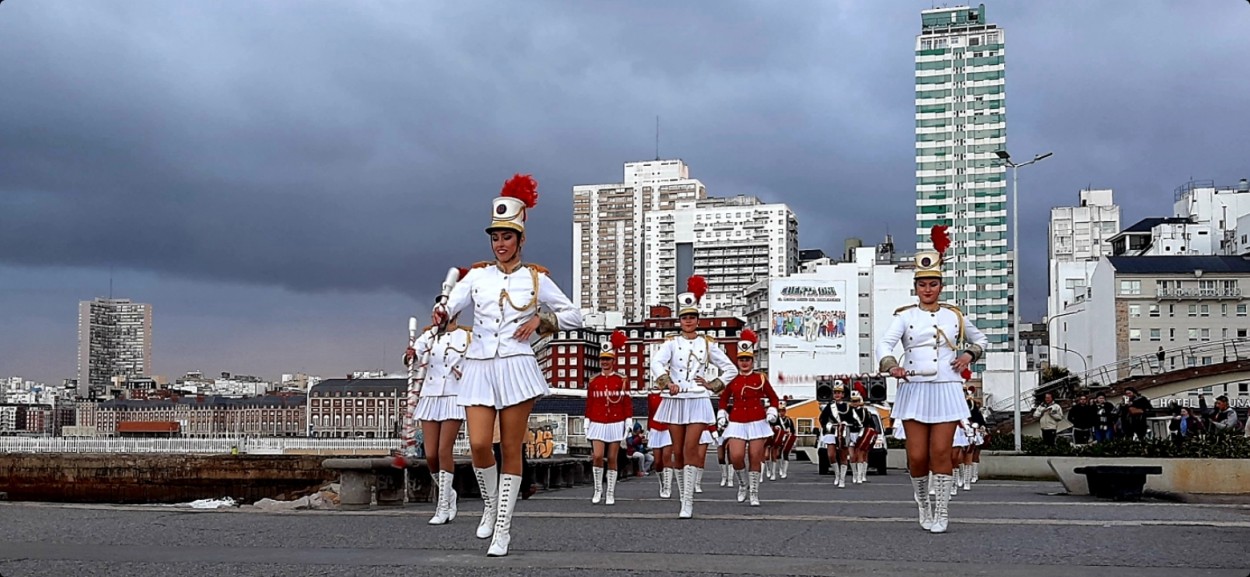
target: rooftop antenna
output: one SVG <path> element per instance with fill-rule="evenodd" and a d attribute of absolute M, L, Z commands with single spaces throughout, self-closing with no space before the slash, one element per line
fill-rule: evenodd
<path fill-rule="evenodd" d="M 112 300 L 113 298 L 113 274 L 114 268 L 111 264 L 110 268 L 109 285 L 109 299 Z"/>
<path fill-rule="evenodd" d="M 660 139 L 660 117 L 658 114 L 656 117 L 655 146 L 655 152 L 656 156 L 654 160 L 659 161 L 660 159 L 659 145 Z"/>

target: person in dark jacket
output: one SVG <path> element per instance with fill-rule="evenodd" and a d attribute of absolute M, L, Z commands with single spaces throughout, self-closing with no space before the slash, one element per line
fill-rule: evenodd
<path fill-rule="evenodd" d="M 1134 387 L 1127 387 L 1124 393 L 1124 401 L 1121 406 L 1120 412 L 1122 432 L 1126 437 L 1138 440 L 1146 440 L 1148 427 L 1147 419 L 1152 409 L 1149 400 L 1138 393 Z"/>
<path fill-rule="evenodd" d="M 1090 442 L 1093 431 L 1099 422 L 1098 412 L 1094 405 L 1090 404 L 1087 395 L 1080 395 L 1069 411 L 1068 420 L 1073 424 L 1073 439 L 1076 444 L 1082 445 Z"/>
<path fill-rule="evenodd" d="M 1112 440 L 1114 436 L 1115 426 L 1118 420 L 1118 410 L 1114 404 L 1107 402 L 1105 394 L 1097 394 L 1094 410 L 1097 420 L 1094 429 L 1094 438 L 1095 442 L 1104 442 Z"/>

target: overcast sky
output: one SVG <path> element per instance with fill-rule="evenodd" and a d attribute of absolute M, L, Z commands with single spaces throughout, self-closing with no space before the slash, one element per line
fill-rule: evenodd
<path fill-rule="evenodd" d="M 220 2 L 7 0 L 0 10 L 0 376 L 20 375 L 51 383 L 75 376 L 77 301 L 111 294 L 154 304 L 154 372 L 173 378 L 190 369 L 271 376 L 300 370 L 331 377 L 366 368 L 398 370 L 408 314 L 426 311 L 446 268 L 490 257 L 484 227 L 492 198 L 512 172 L 532 172 L 540 183 L 541 202 L 531 215 L 525 258 L 549 266 L 558 285 L 571 289 L 571 185 L 620 181 L 623 162 L 653 158 L 655 116 L 662 117 L 660 156 L 683 158 L 714 195 L 752 194 L 789 205 L 799 217 L 802 247 L 838 252 L 846 236 L 877 242 L 889 229 L 907 252 L 914 242 L 914 40 L 926 2 Z M 1141 217 L 1170 214 L 1173 190 L 1192 177 L 1229 185 L 1250 174 L 1250 5 L 1240 0 L 998 3 L 988 5 L 988 20 L 1007 30 L 1008 147 L 1017 158 L 1054 150 L 1055 157 L 1021 172 L 1024 315 L 1034 319 L 1045 314 L 1046 223 L 1051 206 L 1073 204 L 1081 187 L 1114 187 L 1127 225 Z"/>

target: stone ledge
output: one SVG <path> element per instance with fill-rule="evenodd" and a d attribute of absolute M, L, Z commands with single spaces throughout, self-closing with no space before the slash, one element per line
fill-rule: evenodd
<path fill-rule="evenodd" d="M 1162 474 L 1148 476 L 1144 489 L 1149 492 L 1176 494 L 1234 495 L 1250 495 L 1250 459 L 1169 459 L 1133 458 L 1059 457 L 1046 457 L 1049 466 L 1059 478 L 1070 495 L 1090 495 L 1086 477 L 1073 471 L 1080 467 L 1110 464 L 1132 466 L 1158 466 L 1162 468 Z"/>

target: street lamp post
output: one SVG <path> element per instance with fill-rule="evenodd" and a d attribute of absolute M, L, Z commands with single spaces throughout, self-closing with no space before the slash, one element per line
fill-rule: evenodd
<path fill-rule="evenodd" d="M 1014 405 L 1013 414 L 1015 451 L 1022 451 L 1022 433 L 1020 389 L 1020 341 L 1019 330 L 1020 302 L 1019 263 L 1020 255 L 1018 222 L 1019 216 L 1018 169 L 1035 163 L 1052 156 L 1052 152 L 1036 155 L 1032 160 L 1018 164 L 1012 161 L 1007 150 L 1000 150 L 995 153 L 1012 171 L 1013 177 L 1012 209 L 1013 221 L 1012 225 L 1013 237 L 1012 243 L 1013 261 L 1013 359 Z"/>
<path fill-rule="evenodd" d="M 1048 344 L 1048 348 L 1063 351 L 1067 353 L 1077 354 L 1079 359 L 1082 360 L 1084 370 L 1082 371 L 1088 373 L 1088 364 L 1085 359 L 1084 355 L 1065 347 Z M 1050 330 L 1050 323 L 1058 318 L 1084 312 L 1084 309 L 1081 309 L 1052 316 L 1046 320 L 1047 331 L 1049 336 Z"/>

